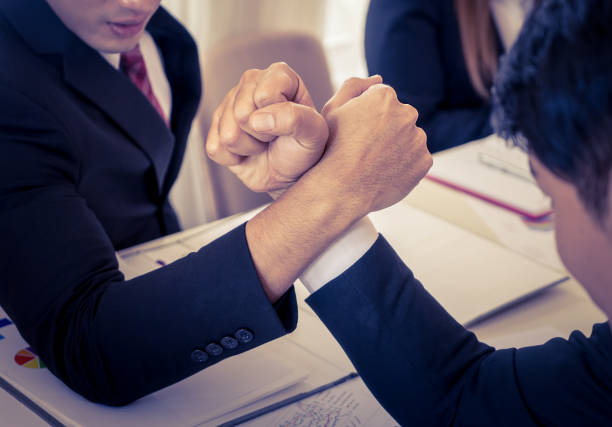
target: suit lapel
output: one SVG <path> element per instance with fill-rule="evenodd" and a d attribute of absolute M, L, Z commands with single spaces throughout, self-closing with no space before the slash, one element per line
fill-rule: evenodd
<path fill-rule="evenodd" d="M 75 36 L 70 42 L 64 56 L 64 75 L 65 81 L 102 110 L 125 131 L 138 146 L 147 154 L 154 166 L 158 189 L 161 193 L 174 147 L 174 137 L 158 113 L 149 101 L 135 85 L 122 73 L 116 70 L 98 53 L 85 44 Z"/>
<path fill-rule="evenodd" d="M 166 178 L 165 188 L 163 194 L 167 194 L 178 174 L 184 154 L 186 142 L 191 125 L 200 103 L 202 93 L 200 68 L 196 44 L 188 32 L 164 9 L 160 7 L 151 19 L 147 28 L 162 54 L 166 75 L 171 84 L 172 90 L 172 109 L 171 126 L 176 139 L 174 154 Z"/>
<path fill-rule="evenodd" d="M 58 55 L 63 66 L 64 78 L 67 84 L 107 114 L 149 158 L 153 165 L 159 195 L 164 191 L 164 182 L 173 154 L 175 138 L 155 109 L 135 85 L 122 73 L 116 70 L 96 51 L 87 45 L 69 30 L 63 24 L 44 0 L 0 0 L 0 10 L 9 20 L 15 29 L 32 49 L 40 55 Z"/>

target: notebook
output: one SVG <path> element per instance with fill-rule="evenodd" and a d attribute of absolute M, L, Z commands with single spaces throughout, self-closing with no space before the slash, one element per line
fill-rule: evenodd
<path fill-rule="evenodd" d="M 434 154 L 434 163 L 426 178 L 482 199 L 532 219 L 538 219 L 551 214 L 551 203 L 549 198 L 540 190 L 530 172 L 527 155 L 521 148 L 512 146 L 496 135 L 491 136 Z"/>

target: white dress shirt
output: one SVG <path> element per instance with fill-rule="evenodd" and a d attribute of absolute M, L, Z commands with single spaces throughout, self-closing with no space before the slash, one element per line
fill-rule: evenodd
<path fill-rule="evenodd" d="M 148 32 L 144 32 L 139 42 L 140 48 L 146 67 L 149 80 L 154 94 L 157 100 L 160 105 L 165 116 L 169 120 L 171 112 L 172 104 L 171 88 L 164 70 L 163 59 L 152 37 Z M 120 53 L 105 53 L 99 52 L 115 69 L 119 69 L 120 65 Z"/>
<path fill-rule="evenodd" d="M 511 48 L 515 41 L 526 18 L 533 6 L 533 0 L 490 0 L 490 6 L 491 12 L 506 52 Z"/>
<path fill-rule="evenodd" d="M 364 217 L 347 230 L 312 263 L 301 275 L 300 279 L 309 292 L 313 293 L 327 283 L 340 275 L 349 268 L 363 256 L 370 248 L 374 243 L 378 237 L 378 233 L 368 217 Z"/>

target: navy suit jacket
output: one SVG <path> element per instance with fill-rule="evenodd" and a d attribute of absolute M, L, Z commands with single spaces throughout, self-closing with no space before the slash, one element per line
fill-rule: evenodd
<path fill-rule="evenodd" d="M 138 88 L 65 27 L 44 0 L 1 0 L 0 11 L 0 303 L 24 337 L 56 376 L 89 399 L 114 405 L 126 403 L 179 380 L 229 356 L 257 346 L 294 328 L 296 320 L 295 301 L 290 291 L 275 307 L 268 302 L 254 269 L 242 227 L 172 265 L 126 282 L 118 269 L 114 251 L 179 230 L 177 219 L 168 201 L 168 193 L 179 171 L 190 127 L 200 101 L 201 83 L 196 45 L 185 29 L 164 10 L 159 8 L 147 27 L 161 52 L 172 95 L 170 130 Z M 205 348 L 211 343 L 226 343 L 221 355 Z M 238 334 L 236 349 L 230 338 Z"/>
<path fill-rule="evenodd" d="M 419 125 L 427 132 L 429 151 L 434 152 L 489 135 L 493 132 L 489 122 L 490 105 L 479 97 L 472 85 L 468 75 L 462 50 L 461 39 L 453 0 L 371 0 L 367 16 L 365 34 L 365 51 L 369 73 L 382 75 L 384 82 L 395 89 L 401 102 L 411 104 L 419 111 Z"/>
<path fill-rule="evenodd" d="M 478 341 L 475 336 L 460 325 L 431 297 L 384 239 L 380 236 L 371 249 L 352 267 L 309 297 L 307 301 L 327 326 L 344 349 L 376 398 L 401 425 L 412 426 L 463 425 L 476 426 L 522 426 L 539 425 L 572 426 L 612 426 L 612 337 L 608 323 L 596 324 L 589 339 L 579 332 L 572 333 L 568 340 L 555 338 L 542 345 L 515 349 L 496 350 Z"/>

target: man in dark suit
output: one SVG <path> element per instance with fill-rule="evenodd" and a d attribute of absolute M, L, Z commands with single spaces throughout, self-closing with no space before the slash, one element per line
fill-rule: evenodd
<path fill-rule="evenodd" d="M 180 261 L 126 282 L 118 269 L 114 251 L 179 230 L 176 218 L 167 198 L 182 161 L 187 135 L 199 102 L 201 90 L 196 46 L 184 28 L 159 6 L 159 0 L 1 0 L 0 5 L 0 242 L 0 304 L 51 371 L 70 387 L 91 400 L 119 406 L 171 384 L 214 363 L 278 337 L 296 327 L 296 305 L 291 285 L 300 272 L 332 241 L 369 211 L 399 200 L 420 178 L 431 162 L 413 110 L 398 103 L 389 90 L 383 88 L 352 104 L 356 112 L 373 103 L 384 105 L 378 118 L 399 124 L 394 131 L 381 127 L 376 144 L 370 143 L 372 117 L 350 125 L 330 139 L 370 162 L 355 168 L 358 157 L 336 155 L 305 176 L 274 204 L 248 223 Z M 286 118 L 269 147 L 290 147 L 277 155 L 232 158 L 246 170 L 253 158 L 266 168 L 258 176 L 273 184 L 277 193 L 290 186 L 321 157 L 329 137 L 324 118 L 315 111 L 305 85 L 284 67 L 272 67 L 271 71 L 285 70 L 280 79 L 288 86 L 272 92 L 269 101 L 288 101 L 274 108 Z M 409 149 L 423 161 L 421 171 L 414 173 L 413 160 L 379 148 L 389 145 L 399 149 L 416 138 L 420 143 Z M 250 153 L 260 153 L 268 145 L 259 143 L 250 147 Z M 339 96 L 349 96 L 356 84 L 348 85 Z M 361 151 L 347 145 L 360 142 Z M 366 157 L 365 149 L 379 147 Z"/>
<path fill-rule="evenodd" d="M 524 426 L 529 425 L 612 426 L 612 337 L 609 321 L 594 325 L 590 338 L 577 331 L 567 339 L 555 338 L 540 346 L 496 350 L 481 342 L 459 324 L 431 297 L 382 237 L 378 238 L 349 269 L 335 271 L 325 285 L 307 270 L 301 278 L 312 293 L 307 301 L 339 341 L 375 397 L 401 425 L 441 425 Z M 612 56 L 609 51 L 612 44 L 612 3 L 607 0 L 543 0 L 528 19 L 496 82 L 496 120 L 498 131 L 527 146 L 536 182 L 553 200 L 557 246 L 565 264 L 608 318 L 612 317 L 612 142 Z M 250 154 L 258 132 L 274 129 L 282 115 L 274 111 L 275 105 L 258 106 L 258 99 L 271 99 L 268 78 L 251 73 L 256 82 L 247 75 L 218 111 L 221 125 L 208 136 L 209 153 L 215 159 L 230 166 L 251 187 L 266 187 L 249 168 L 249 162 L 232 156 L 258 157 Z M 323 110 L 333 138 L 319 163 L 282 196 L 284 197 L 331 162 L 335 156 L 356 157 L 361 168 L 370 165 L 358 139 L 345 144 L 346 128 L 367 120 L 367 114 L 378 118 L 375 124 L 370 123 L 372 152 L 381 136 L 379 128 L 394 129 L 397 123 L 380 114 L 386 108 L 384 103 L 371 104 L 365 115 L 359 107 L 382 87 L 375 83 L 375 77 L 335 96 Z M 265 266 L 268 259 L 252 251 L 256 267 Z M 244 134 L 229 139 L 233 123 L 237 123 Z M 421 172 L 419 156 L 406 173 Z M 358 236 L 343 248 L 351 248 L 370 236 Z M 335 173 L 340 181 L 347 172 L 340 166 Z M 411 159 L 413 153 L 407 150 L 394 155 Z M 369 183 L 360 180 L 351 190 L 356 191 Z M 241 114 L 227 107 L 227 102 L 234 102 Z M 317 262 L 321 262 L 338 243 L 333 244 Z M 379 175 L 390 173 L 378 163 Z M 382 149 L 393 151 L 397 148 L 391 143 Z"/>

